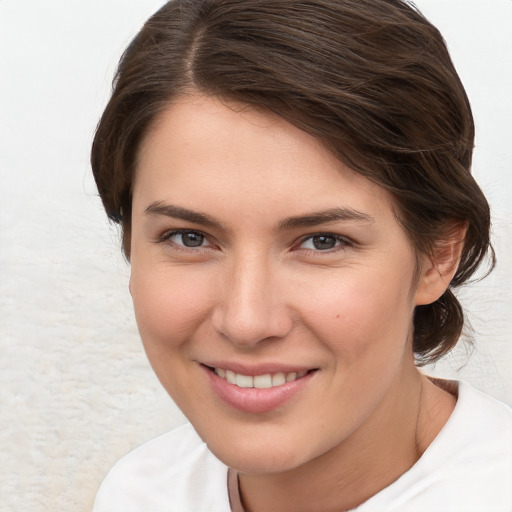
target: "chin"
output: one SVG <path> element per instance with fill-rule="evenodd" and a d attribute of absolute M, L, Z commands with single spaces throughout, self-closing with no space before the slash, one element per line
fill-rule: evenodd
<path fill-rule="evenodd" d="M 252 474 L 262 474 L 283 473 L 294 469 L 306 463 L 309 459 L 306 453 L 300 452 L 290 444 L 276 448 L 275 445 L 267 443 L 251 443 L 248 439 L 243 446 L 234 443 L 227 448 L 224 446 L 219 449 L 215 446 L 208 444 L 209 448 L 216 457 L 227 466 L 241 473 Z"/>

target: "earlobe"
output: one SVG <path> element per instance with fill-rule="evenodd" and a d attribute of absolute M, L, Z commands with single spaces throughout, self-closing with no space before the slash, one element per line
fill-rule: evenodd
<path fill-rule="evenodd" d="M 450 227 L 446 235 L 443 239 L 438 241 L 431 255 L 424 255 L 422 259 L 419 279 L 415 295 L 415 305 L 424 305 L 433 303 L 441 297 L 448 287 L 458 268 L 464 243 L 467 227 L 466 223 L 457 223 Z"/>

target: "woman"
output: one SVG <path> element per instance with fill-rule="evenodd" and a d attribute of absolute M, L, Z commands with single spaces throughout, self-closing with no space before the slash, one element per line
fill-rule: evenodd
<path fill-rule="evenodd" d="M 417 366 L 440 358 L 457 343 L 463 324 L 463 310 L 451 290 L 469 280 L 489 251 L 489 206 L 470 173 L 474 128 L 468 100 L 439 33 L 417 10 L 400 0 L 281 0 L 178 0 L 169 2 L 148 21 L 122 57 L 112 97 L 98 126 L 92 152 L 92 168 L 108 216 L 122 225 L 124 250 L 132 265 L 130 288 L 143 345 L 160 381 L 191 423 L 140 447 L 118 463 L 103 484 L 96 501 L 95 511 L 411 511 L 510 511 L 512 464 L 510 409 L 463 383 L 429 380 Z"/>

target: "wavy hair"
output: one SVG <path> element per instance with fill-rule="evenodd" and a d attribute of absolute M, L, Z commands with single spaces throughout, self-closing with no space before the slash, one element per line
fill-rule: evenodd
<path fill-rule="evenodd" d="M 454 347 L 462 331 L 465 316 L 452 290 L 468 281 L 488 253 L 493 266 L 495 257 L 490 244 L 490 212 L 486 199 L 470 173 L 474 136 L 474 125 L 470 105 L 440 32 L 412 4 L 399 0 L 171 0 L 152 16 L 124 52 L 114 82 L 112 95 L 97 128 L 92 148 L 91 162 L 96 183 L 108 216 L 123 227 L 123 249 L 129 260 L 130 250 L 132 186 L 140 143 L 151 126 L 174 98 L 194 91 L 233 100 L 273 112 L 322 141 L 347 166 L 388 190 L 394 196 L 397 217 L 418 253 L 432 254 L 448 235 L 453 223 L 463 223 L 467 228 L 460 263 L 454 277 L 444 295 L 434 303 L 415 308 L 413 347 L 418 364 L 435 361 Z"/>

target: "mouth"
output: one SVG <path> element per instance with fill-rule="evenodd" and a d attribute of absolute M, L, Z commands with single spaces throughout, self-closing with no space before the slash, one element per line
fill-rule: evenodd
<path fill-rule="evenodd" d="M 207 367 L 209 370 L 214 372 L 217 376 L 231 384 L 235 385 L 241 388 L 246 388 L 267 389 L 281 386 L 287 383 L 293 382 L 303 377 L 309 373 L 315 371 L 314 369 L 297 372 L 286 372 L 267 373 L 260 375 L 251 376 L 238 373 L 228 369 Z"/>
<path fill-rule="evenodd" d="M 284 406 L 302 393 L 305 388 L 309 388 L 318 370 L 317 368 L 308 370 L 298 369 L 294 371 L 275 371 L 279 368 L 262 368 L 258 371 L 251 371 L 252 375 L 246 375 L 250 372 L 239 373 L 231 369 L 201 364 L 208 378 L 212 391 L 228 406 L 242 412 L 256 414 L 270 412 Z"/>

